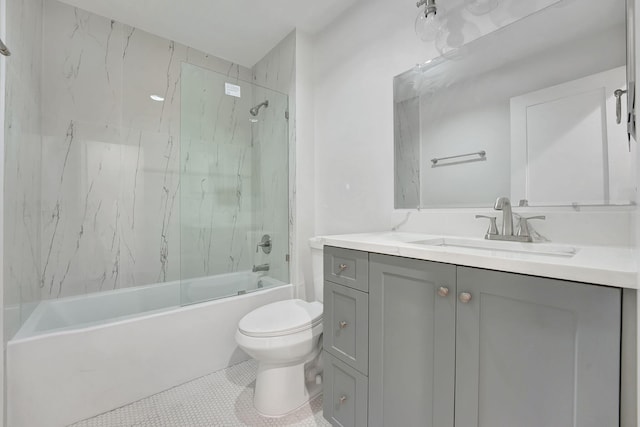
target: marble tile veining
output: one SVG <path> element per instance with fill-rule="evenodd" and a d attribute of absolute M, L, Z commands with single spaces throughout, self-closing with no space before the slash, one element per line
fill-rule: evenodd
<path fill-rule="evenodd" d="M 269 108 L 263 111 L 264 119 L 254 124 L 254 145 L 257 151 L 254 160 L 255 201 L 256 205 L 254 221 L 259 232 L 272 235 L 274 247 L 269 256 L 260 255 L 259 263 L 269 262 L 272 266 L 271 275 L 281 280 L 290 281 L 290 263 L 298 260 L 291 260 L 294 238 L 294 218 L 292 208 L 294 204 L 294 167 L 292 167 L 295 150 L 295 110 L 292 106 L 294 96 L 296 34 L 294 30 L 252 68 L 253 82 L 260 86 L 254 90 L 254 101 L 258 103 L 271 96 Z M 279 93 L 289 95 L 287 99 L 281 97 Z"/>
<path fill-rule="evenodd" d="M 396 102 L 394 112 L 396 125 L 394 141 L 395 151 L 395 207 L 399 209 L 413 209 L 420 206 L 420 103 L 418 97 Z"/>
<path fill-rule="evenodd" d="M 15 55 L 8 64 L 6 186 L 14 190 L 5 194 L 6 220 L 5 244 L 14 249 L 6 259 L 5 303 L 13 332 L 29 314 L 29 308 L 43 298 L 58 298 L 179 279 L 249 269 L 255 264 L 271 263 L 273 276 L 288 281 L 289 228 L 288 135 L 292 127 L 286 95 L 294 85 L 295 32 L 290 35 L 251 70 L 113 20 L 78 9 L 60 1 L 22 0 L 8 3 L 9 21 L 8 36 L 15 51 L 29 54 Z M 242 99 L 225 96 L 217 84 L 183 75 L 185 65 L 222 76 L 225 82 L 244 86 Z M 255 252 L 255 245 L 265 232 L 272 235 L 274 248 L 270 255 Z M 248 109 L 267 98 L 273 103 L 261 111 L 258 123 L 249 122 Z M 185 106 L 185 87 L 198 94 Z M 163 96 L 164 102 L 152 101 L 151 95 Z"/>
<path fill-rule="evenodd" d="M 54 298 L 173 280 L 183 277 L 203 275 L 201 270 L 191 272 L 185 268 L 190 262 L 182 257 L 202 258 L 202 252 L 210 247 L 198 244 L 198 240 L 180 239 L 184 223 L 181 219 L 181 156 L 188 151 L 181 141 L 182 65 L 188 62 L 225 75 L 232 81 L 242 78 L 249 80 L 251 75 L 248 69 L 115 21 L 51 0 L 44 5 L 44 44 L 43 65 L 47 72 L 43 76 L 43 157 L 48 160 L 43 166 L 40 183 L 42 191 L 40 229 L 42 243 L 36 246 L 40 291 L 42 298 Z M 225 254 L 217 253 L 219 269 L 208 267 L 204 274 L 249 269 L 251 262 L 240 257 L 240 252 L 249 253 L 245 243 L 247 233 L 216 235 L 216 247 L 225 248 Z M 210 229 L 224 229 L 232 220 L 241 221 L 243 214 L 236 211 L 218 212 L 207 215 L 206 221 Z M 227 124 L 234 109 L 219 110 L 215 121 L 209 116 L 204 118 L 213 132 Z M 225 153 L 251 166 L 251 154 L 241 150 Z M 214 171 L 206 167 L 200 172 L 206 181 L 215 180 Z M 151 95 L 162 96 L 164 103 L 150 100 Z M 237 133 L 238 138 L 250 139 L 250 135 Z M 228 254 L 232 245 L 239 254 Z M 238 176 L 251 173 L 243 169 Z"/>
<path fill-rule="evenodd" d="M 5 127 L 2 131 L 5 137 L 4 182 L 4 245 L 7 249 L 4 254 L 4 287 L 5 339 L 10 339 L 41 299 L 40 284 L 41 209 L 40 190 L 42 158 L 41 154 L 42 138 L 41 104 L 42 100 L 42 44 L 43 0 L 15 0 L 6 3 L 6 41 L 14 54 L 6 60 L 6 96 Z"/>

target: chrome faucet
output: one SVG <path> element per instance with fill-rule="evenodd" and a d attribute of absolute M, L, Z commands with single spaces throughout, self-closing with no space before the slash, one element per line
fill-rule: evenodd
<path fill-rule="evenodd" d="M 252 272 L 266 272 L 270 270 L 270 265 L 267 263 L 259 265 L 256 266 L 255 264 L 253 267 Z"/>
<path fill-rule="evenodd" d="M 545 219 L 545 216 L 523 217 L 518 214 L 519 222 L 518 232 L 514 234 L 513 223 L 513 215 L 511 203 L 508 197 L 500 197 L 495 201 L 494 209 L 503 212 L 502 233 L 498 233 L 495 216 L 476 215 L 476 218 L 484 218 L 490 221 L 489 227 L 485 235 L 485 239 L 490 240 L 497 240 L 523 242 L 533 242 L 527 220 L 536 219 Z"/>
<path fill-rule="evenodd" d="M 512 208 L 511 203 L 508 197 L 498 197 L 494 205 L 494 209 L 499 211 L 503 211 L 502 234 L 504 236 L 513 236 L 513 219 Z"/>

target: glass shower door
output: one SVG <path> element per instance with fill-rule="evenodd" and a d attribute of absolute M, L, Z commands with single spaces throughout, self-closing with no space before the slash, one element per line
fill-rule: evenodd
<path fill-rule="evenodd" d="M 288 209 L 288 99 L 286 95 L 190 64 L 183 64 L 181 84 L 181 247 L 181 301 L 183 305 L 241 294 L 288 282 L 289 274 L 288 254 L 289 250 Z"/>

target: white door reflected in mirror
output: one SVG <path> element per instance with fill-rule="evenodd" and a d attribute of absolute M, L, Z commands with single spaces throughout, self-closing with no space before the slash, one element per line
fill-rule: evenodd
<path fill-rule="evenodd" d="M 511 98 L 511 200 L 527 199 L 530 206 L 624 204 L 633 199 L 632 158 L 629 154 L 628 147 L 624 142 L 626 138 L 626 127 L 616 123 L 616 103 L 615 90 L 627 85 L 624 66 Z"/>

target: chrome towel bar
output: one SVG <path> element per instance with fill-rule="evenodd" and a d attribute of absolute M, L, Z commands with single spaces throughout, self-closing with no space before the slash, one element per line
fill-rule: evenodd
<path fill-rule="evenodd" d="M 481 160 L 482 158 L 483 160 L 486 156 L 486 151 L 482 150 L 482 151 L 464 154 L 445 157 L 435 158 L 431 159 L 432 164 L 434 165 L 438 164 L 439 161 L 453 159 L 464 157 L 473 156 L 479 156 Z"/>

